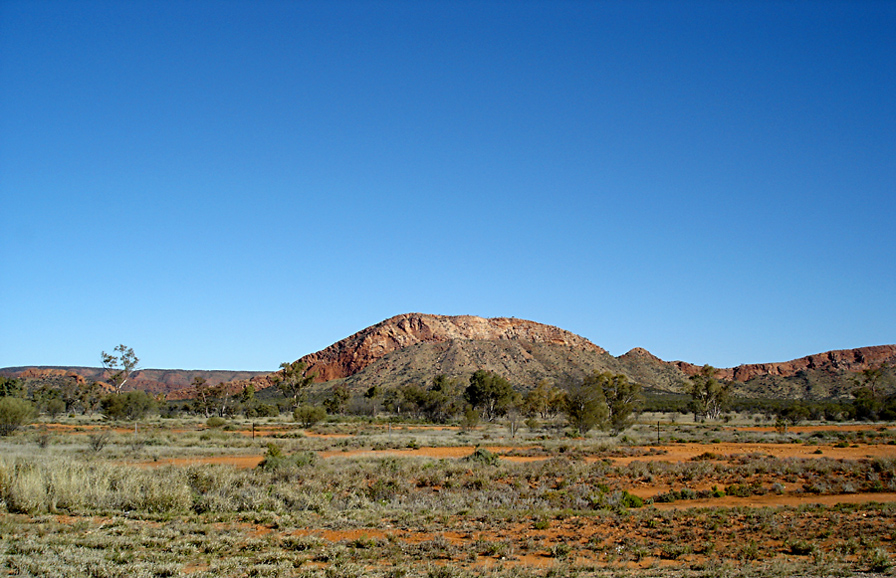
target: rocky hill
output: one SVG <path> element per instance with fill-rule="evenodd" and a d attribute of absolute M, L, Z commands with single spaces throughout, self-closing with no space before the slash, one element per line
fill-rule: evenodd
<path fill-rule="evenodd" d="M 683 392 L 689 376 L 698 372 L 701 366 L 679 361 L 663 361 L 642 348 L 636 348 L 616 358 L 587 339 L 556 327 L 514 318 L 487 319 L 473 316 L 443 316 L 412 313 L 393 317 L 342 340 L 321 351 L 300 358 L 318 377 L 318 381 L 343 382 L 355 390 L 375 386 L 398 386 L 409 383 L 428 383 L 437 373 L 465 379 L 478 368 L 502 374 L 523 390 L 546 378 L 561 383 L 595 371 L 610 371 L 624 374 L 651 389 L 669 392 Z M 865 369 L 896 364 L 896 345 L 884 345 L 816 354 L 788 362 L 744 365 L 719 370 L 719 378 L 735 382 L 735 392 L 742 396 L 815 399 L 846 396 L 854 387 L 854 378 Z"/>
<path fill-rule="evenodd" d="M 409 383 L 426 384 L 438 373 L 465 380 L 478 368 L 500 373 L 521 389 L 527 389 L 545 378 L 561 384 L 595 371 L 622 373 L 650 389 L 669 392 L 682 392 L 689 377 L 700 370 L 700 366 L 680 361 L 666 362 L 638 347 L 616 358 L 589 340 L 557 327 L 515 318 L 485 318 L 473 316 L 448 316 L 411 313 L 396 316 L 360 331 L 322 350 L 300 358 L 316 376 L 321 388 L 341 382 L 354 389 L 398 386 Z M 785 362 L 746 365 L 720 369 L 719 377 L 734 382 L 737 395 L 756 397 L 816 399 L 847 396 L 854 387 L 854 378 L 863 371 L 885 365 L 896 366 L 896 344 L 820 353 Z M 128 383 L 130 387 L 169 394 L 170 400 L 190 397 L 190 385 L 194 377 L 203 377 L 211 384 L 232 381 L 235 388 L 250 381 L 257 390 L 272 386 L 270 375 L 261 372 L 160 370 L 140 370 Z M 102 380 L 102 369 L 77 367 L 0 368 L 0 375 L 36 379 L 71 375 L 89 381 Z"/>
<path fill-rule="evenodd" d="M 759 364 L 746 364 L 731 368 L 721 368 L 717 375 L 723 379 L 735 382 L 736 390 L 740 395 L 753 397 L 817 399 L 847 397 L 855 387 L 855 378 L 864 371 L 889 366 L 887 376 L 890 381 L 896 364 L 896 345 L 882 345 L 843 350 L 835 350 L 811 355 L 790 361 Z M 694 375 L 700 370 L 700 366 L 678 361 L 673 364 L 686 375 Z"/>
<path fill-rule="evenodd" d="M 501 342 L 520 342 L 561 346 L 576 351 L 607 355 L 606 351 L 584 338 L 563 329 L 530 321 L 512 318 L 485 318 L 473 316 L 446 316 L 411 313 L 396 316 L 367 328 L 320 351 L 300 358 L 308 366 L 308 371 L 316 373 L 320 382 L 353 376 L 377 361 L 394 352 L 422 343 L 443 344 L 458 341 Z"/>

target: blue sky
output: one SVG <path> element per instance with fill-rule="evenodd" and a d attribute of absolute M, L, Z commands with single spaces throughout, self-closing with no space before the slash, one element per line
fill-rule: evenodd
<path fill-rule="evenodd" d="M 393 315 L 408 312 L 520 317 L 568 329 L 619 355 L 638 345 L 665 359 L 721 366 L 785 360 L 827 350 L 896 342 L 896 2 L 364 2 L 182 1 L 78 2 L 0 1 L 0 365 L 99 365 L 100 352 L 124 343 L 134 348 L 144 368 L 271 370 Z"/>

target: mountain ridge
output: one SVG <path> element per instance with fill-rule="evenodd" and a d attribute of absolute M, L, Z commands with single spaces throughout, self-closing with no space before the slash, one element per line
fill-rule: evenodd
<path fill-rule="evenodd" d="M 682 361 L 664 361 L 645 349 L 637 347 L 616 358 L 586 338 L 558 327 L 518 318 L 486 318 L 470 315 L 449 316 L 418 313 L 406 313 L 391 317 L 355 333 L 319 351 L 300 357 L 310 373 L 317 373 L 317 382 L 343 382 L 353 388 L 426 382 L 441 372 L 462 378 L 480 368 L 501 373 L 525 389 L 541 379 L 576 379 L 591 371 L 609 371 L 623 373 L 648 387 L 663 391 L 681 391 L 688 377 L 699 372 L 702 366 Z M 736 390 L 744 396 L 799 397 L 807 394 L 816 397 L 848 395 L 853 378 L 862 371 L 887 365 L 896 366 L 896 345 L 880 345 L 850 349 L 830 350 L 784 362 L 745 364 L 730 368 L 719 368 L 718 377 L 738 383 Z M 202 376 L 209 383 L 252 383 L 257 390 L 273 385 L 273 372 L 142 369 L 128 383 L 128 387 L 169 395 L 170 400 L 189 397 L 192 378 Z M 103 368 L 51 366 L 23 366 L 0 369 L 0 375 L 31 379 L 69 377 L 91 381 L 101 381 Z"/>
<path fill-rule="evenodd" d="M 486 318 L 470 315 L 447 316 L 417 313 L 407 313 L 394 316 L 351 335 L 320 351 L 303 356 L 297 360 L 306 364 L 308 373 L 316 373 L 320 382 L 349 377 L 364 369 L 371 363 L 397 350 L 422 342 L 443 342 L 455 339 L 482 340 L 520 340 L 578 347 L 587 350 L 606 353 L 603 349 L 584 338 L 566 330 L 528 320 L 501 317 L 495 318 Z"/>

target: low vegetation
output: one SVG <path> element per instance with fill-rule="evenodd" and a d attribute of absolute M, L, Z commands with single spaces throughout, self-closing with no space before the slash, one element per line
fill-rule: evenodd
<path fill-rule="evenodd" d="M 351 392 L 345 387 L 313 391 L 303 367 L 285 364 L 279 389 L 256 393 L 247 383 L 237 391 L 196 381 L 197 399 L 169 405 L 143 392 L 116 391 L 91 402 L 84 383 L 58 396 L 10 379 L 0 383 L 0 432 L 0 569 L 14 576 L 212 576 L 394 577 L 703 576 L 835 576 L 892 574 L 896 553 L 896 427 L 853 422 L 836 428 L 819 416 L 800 404 L 748 405 L 733 413 L 738 402 L 708 367 L 693 380 L 691 396 L 659 398 L 619 374 L 603 373 L 560 385 L 545 381 L 523 394 L 494 373 L 478 372 L 465 384 L 441 375 L 425 385 Z M 65 410 L 50 412 L 49 398 L 61 400 Z M 872 400 L 888 399 L 876 381 Z"/>
<path fill-rule="evenodd" d="M 473 430 L 381 420 L 330 419 L 308 429 L 290 420 L 274 419 L 255 424 L 238 418 L 219 423 L 197 418 L 144 420 L 138 433 L 97 418 L 74 418 L 22 428 L 3 439 L 0 455 L 1 569 L 21 576 L 344 576 L 589 576 L 662 575 L 727 576 L 850 575 L 856 572 L 889 573 L 893 564 L 896 505 L 873 499 L 896 491 L 896 458 L 886 454 L 870 459 L 861 457 L 873 448 L 896 445 L 896 429 L 781 432 L 689 422 L 663 425 L 658 446 L 652 423 L 633 424 L 624 435 L 594 431 L 583 437 L 568 437 L 562 419 L 511 437 L 505 422 L 483 423 Z M 778 457 L 753 447 L 770 441 L 774 447 L 822 449 L 806 458 Z M 866 495 L 870 498 L 853 503 L 815 504 L 813 497 Z M 854 459 L 827 457 L 841 443 L 863 446 Z M 689 458 L 669 458 L 678 446 L 703 449 Z M 749 506 L 756 498 L 780 498 L 779 505 Z M 53 440 L 40 447 L 40 436 L 51 430 Z M 99 450 L 90 446 L 95 435 L 105 438 Z M 239 467 L 242 456 L 257 456 L 253 462 Z"/>

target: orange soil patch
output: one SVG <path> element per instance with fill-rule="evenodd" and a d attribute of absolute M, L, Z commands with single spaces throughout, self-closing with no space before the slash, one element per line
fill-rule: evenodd
<path fill-rule="evenodd" d="M 839 448 L 831 446 L 795 444 L 753 443 L 726 443 L 708 444 L 684 443 L 661 446 L 655 449 L 667 452 L 662 454 L 615 458 L 610 458 L 614 463 L 624 464 L 636 461 L 660 461 L 675 462 L 686 461 L 707 452 L 725 456 L 740 454 L 759 453 L 768 454 L 777 458 L 817 458 L 850 459 L 855 460 L 865 458 L 896 457 L 896 446 L 886 445 L 864 445 L 857 448 Z M 820 449 L 822 453 L 815 453 Z"/>
<path fill-rule="evenodd" d="M 891 503 L 896 502 L 896 493 L 867 493 L 862 494 L 800 495 L 788 494 L 784 495 L 770 494 L 759 496 L 740 497 L 726 496 L 718 498 L 700 499 L 673 502 L 669 503 L 656 503 L 651 506 L 659 510 L 674 510 L 694 508 L 745 507 L 755 508 L 760 507 L 772 507 L 795 506 L 814 504 L 829 506 L 841 504 L 858 504 L 874 502 L 881 503 Z"/>
<path fill-rule="evenodd" d="M 755 443 L 728 443 L 710 444 L 684 443 L 655 447 L 660 453 L 623 457 L 585 456 L 588 461 L 608 459 L 617 464 L 626 464 L 636 461 L 658 461 L 675 462 L 686 461 L 708 452 L 723 456 L 740 454 L 761 453 L 770 455 L 777 458 L 799 458 L 868 459 L 888 457 L 896 457 L 896 446 L 886 445 L 864 445 L 857 448 L 841 448 L 830 446 L 795 444 Z M 330 450 L 318 453 L 322 457 L 375 457 L 384 455 L 440 458 L 460 458 L 468 456 L 476 450 L 475 446 L 452 446 L 450 447 L 424 447 L 415 449 L 353 450 L 344 451 Z M 533 456 L 501 456 L 502 460 L 513 462 L 527 462 L 547 459 L 554 456 L 542 455 Z M 491 452 L 499 454 L 532 448 L 501 446 L 489 446 L 484 448 Z M 816 453 L 820 449 L 822 453 Z"/>
<path fill-rule="evenodd" d="M 363 450 L 336 451 L 331 450 L 319 452 L 320 456 L 325 458 L 332 457 L 370 457 L 393 456 L 427 457 L 440 459 L 445 458 L 462 458 L 470 455 L 477 449 L 472 446 L 451 446 L 449 447 L 424 447 L 413 449 L 409 448 L 405 449 Z M 506 446 L 492 446 L 484 448 L 493 453 L 500 453 L 520 449 Z M 531 458 L 535 459 L 546 459 L 544 458 Z"/>
<path fill-rule="evenodd" d="M 871 430 L 880 431 L 886 431 L 887 428 L 880 425 L 864 424 L 845 424 L 841 425 L 819 425 L 797 426 L 788 426 L 787 432 L 809 432 L 832 431 L 867 431 Z M 762 432 L 773 432 L 778 430 L 773 426 L 733 426 L 724 428 L 726 429 L 739 431 Z"/>
<path fill-rule="evenodd" d="M 595 456 L 585 457 L 585 461 L 609 460 L 615 464 L 623 465 L 638 461 L 654 461 L 677 462 L 686 461 L 709 452 L 722 457 L 739 454 L 760 453 L 779 458 L 816 458 L 851 459 L 896 458 L 896 446 L 884 445 L 869 445 L 856 448 L 839 448 L 831 446 L 808 446 L 801 444 L 741 443 L 701 444 L 691 443 L 657 447 L 663 453 L 626 457 L 605 457 Z M 471 455 L 475 450 L 475 446 L 452 446 L 448 447 L 432 447 L 374 450 L 365 449 L 344 451 L 330 450 L 317 452 L 323 458 L 382 457 L 386 456 L 409 457 L 424 457 L 438 459 L 459 459 Z M 240 455 L 236 456 L 204 456 L 184 458 L 166 458 L 138 464 L 148 466 L 206 464 L 228 464 L 240 468 L 254 468 L 265 458 L 258 455 Z M 552 456 L 501 456 L 502 460 L 521 463 L 548 459 Z M 490 446 L 484 449 L 497 454 L 526 448 L 503 446 Z"/>
<path fill-rule="evenodd" d="M 185 466 L 203 464 L 218 464 L 231 465 L 240 469 L 250 469 L 258 466 L 265 456 L 251 455 L 252 456 L 243 455 L 241 456 L 204 456 L 184 458 L 165 458 L 147 462 L 139 462 L 135 465 L 153 467 L 169 465 L 180 466 Z"/>
<path fill-rule="evenodd" d="M 296 530 L 290 533 L 296 536 L 317 536 L 331 542 L 350 541 L 362 539 L 383 540 L 387 539 L 388 535 L 384 530 L 373 528 L 366 528 L 362 529 L 339 530 L 319 529 L 308 529 Z"/>

